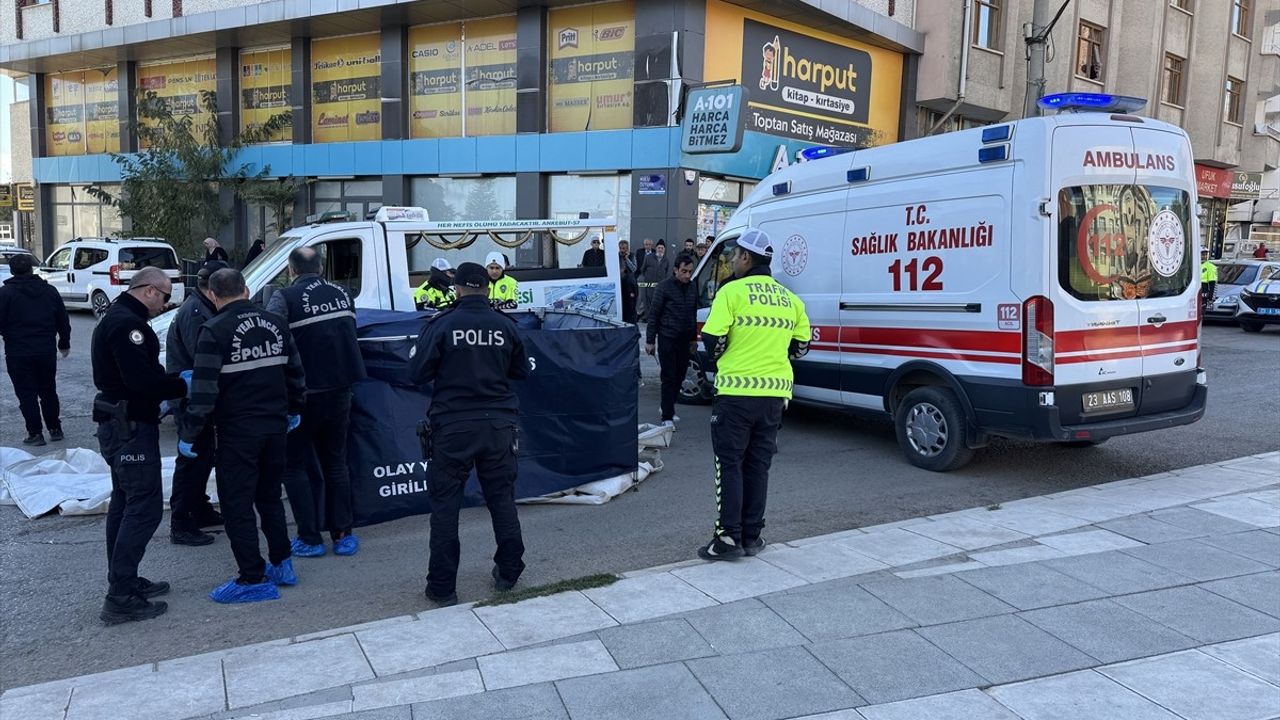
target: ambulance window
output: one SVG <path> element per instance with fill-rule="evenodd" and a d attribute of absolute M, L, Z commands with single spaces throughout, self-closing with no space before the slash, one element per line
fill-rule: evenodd
<path fill-rule="evenodd" d="M 1181 295 L 1191 283 L 1198 260 L 1193 254 L 1190 197 L 1185 191 L 1157 186 L 1119 185 L 1090 185 L 1063 189 L 1059 194 L 1058 271 L 1060 285 L 1075 298 L 1091 301 L 1128 300 Z"/>
<path fill-rule="evenodd" d="M 725 282 L 733 276 L 733 258 L 735 251 L 730 239 L 720 239 L 713 248 L 712 253 L 703 266 L 695 282 L 698 290 L 699 308 L 710 307 L 717 291 Z"/>

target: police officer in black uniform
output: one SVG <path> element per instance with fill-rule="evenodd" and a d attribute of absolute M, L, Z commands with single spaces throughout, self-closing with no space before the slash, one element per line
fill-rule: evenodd
<path fill-rule="evenodd" d="M 158 429 L 161 402 L 187 396 L 189 384 L 176 374 L 166 374 L 158 359 L 159 342 L 146 320 L 159 314 L 170 300 L 172 284 L 162 269 L 150 267 L 135 272 L 126 291 L 108 310 L 94 329 L 91 345 L 93 380 L 98 391 L 93 404 L 93 420 L 98 423 L 97 435 L 102 455 L 111 468 L 112 490 L 106 524 L 109 590 L 99 617 L 108 625 L 157 617 L 167 611 L 167 603 L 148 600 L 169 591 L 168 582 L 152 582 L 137 575 L 147 544 L 162 520 L 163 504 Z"/>
<path fill-rule="evenodd" d="M 488 300 L 488 276 L 484 267 L 474 263 L 462 263 L 455 274 L 456 306 L 433 317 L 418 339 L 410 370 L 416 384 L 434 383 L 429 411 L 430 442 L 428 480 L 431 503 L 430 556 L 426 598 L 442 606 L 457 603 L 456 578 L 459 561 L 458 519 L 465 484 L 474 466 L 491 517 L 497 546 L 492 574 L 498 591 L 511 590 L 524 569 L 524 548 L 514 495 L 517 467 L 516 460 L 518 401 L 509 381 L 526 378 L 530 365 L 514 321 L 490 307 Z"/>
<path fill-rule="evenodd" d="M 170 540 L 174 545 L 201 546 L 214 542 L 215 537 L 200 528 L 223 525 L 222 517 L 213 507 L 205 491 L 214 465 L 214 423 L 208 423 L 194 443 L 195 458 L 188 458 L 180 455 L 176 458 L 170 503 L 171 512 Z M 170 325 L 167 335 L 165 367 L 169 373 L 179 373 L 193 370 L 196 341 L 200 327 L 217 313 L 208 288 L 208 278 L 213 272 L 228 267 L 227 263 L 215 260 L 208 263 L 198 271 L 196 292 L 189 293 Z M 180 425 L 186 403 L 181 401 L 174 412 Z"/>
<path fill-rule="evenodd" d="M 281 480 L 286 460 L 286 433 L 297 427 L 305 401 L 305 382 L 302 364 L 285 320 L 250 301 L 243 276 L 238 270 L 224 269 L 211 274 L 208 284 L 219 313 L 201 328 L 197 341 L 191 396 L 179 430 L 178 454 L 193 457 L 193 444 L 210 418 L 216 423 L 216 479 L 226 533 L 240 574 L 212 591 L 209 597 L 219 603 L 246 603 L 280 598 L 276 586 L 298 583 L 292 565 L 287 523 L 281 496 Z M 255 508 L 268 544 L 269 566 L 260 555 Z"/>
<path fill-rule="evenodd" d="M 321 278 L 322 260 L 312 247 L 299 247 L 289 254 L 289 271 L 294 284 L 271 295 L 267 310 L 286 318 L 305 371 L 307 390 L 300 428 L 288 436 L 288 457 L 284 481 L 299 533 L 292 546 L 293 555 L 311 558 L 325 553 L 320 527 L 327 527 L 337 555 L 352 556 L 358 551 L 358 538 L 353 533 L 352 499 L 346 451 L 353 385 L 367 376 L 357 340 L 354 305 L 346 289 Z M 309 468 L 318 455 L 324 487 L 314 484 Z"/>

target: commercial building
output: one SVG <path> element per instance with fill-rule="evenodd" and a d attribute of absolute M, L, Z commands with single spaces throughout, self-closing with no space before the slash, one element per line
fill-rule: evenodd
<path fill-rule="evenodd" d="M 615 216 L 623 238 L 665 238 L 668 243 L 715 232 L 752 184 L 808 145 L 895 142 L 913 120 L 915 61 L 924 48 L 923 36 L 912 29 L 913 0 L 868 0 L 864 3 L 819 0 L 629 0 L 590 4 L 423 0 L 139 0 L 0 0 L 0 70 L 28 78 L 32 171 L 38 186 L 37 228 L 45 253 L 72 238 L 120 231 L 124 221 L 85 193 L 86 185 L 119 182 L 119 169 L 108 154 L 137 151 L 136 113 L 139 91 L 151 91 L 198 125 L 209 120 L 198 99 L 213 92 L 223 140 L 288 108 L 293 126 L 271 142 L 244 148 L 237 160 L 275 175 L 309 179 L 294 208 L 294 221 L 336 208 L 362 216 L 383 204 L 424 206 L 437 219 Z M 683 88 L 718 80 L 741 81 L 752 93 L 742 151 L 723 155 L 682 155 L 676 109 Z M 237 221 L 223 231 L 223 243 L 242 250 L 253 238 L 273 236 L 277 223 L 270 210 L 225 197 Z M 580 257 L 551 257 L 534 246 L 516 249 L 516 266 L 576 265 Z"/>

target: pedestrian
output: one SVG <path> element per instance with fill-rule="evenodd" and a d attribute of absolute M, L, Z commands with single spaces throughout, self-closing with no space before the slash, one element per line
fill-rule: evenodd
<path fill-rule="evenodd" d="M 1216 296 L 1216 284 L 1218 276 L 1217 266 L 1210 259 L 1210 252 L 1208 248 L 1202 248 L 1200 253 L 1201 261 L 1201 305 L 1207 308 Z"/>
<path fill-rule="evenodd" d="M 584 254 L 581 267 L 604 267 L 605 263 L 605 254 L 602 248 L 601 239 L 597 237 L 591 240 L 590 247 Z"/>
<path fill-rule="evenodd" d="M 637 320 L 636 305 L 639 294 L 639 290 L 635 275 L 635 268 L 634 263 L 630 256 L 628 241 L 619 241 L 619 250 L 620 282 L 621 304 L 621 313 L 623 322 L 635 324 Z"/>
<path fill-rule="evenodd" d="M 229 263 L 230 260 L 226 250 L 221 247 L 217 240 L 211 237 L 207 237 L 202 243 L 206 249 L 206 255 L 202 264 L 206 264 L 215 260 Z"/>
<path fill-rule="evenodd" d="M 695 242 L 693 238 L 686 238 L 683 246 L 682 253 L 693 253 L 695 249 Z"/>
<path fill-rule="evenodd" d="M 215 588 L 208 596 L 218 603 L 246 603 L 280 598 L 277 586 L 298 583 L 291 561 L 290 543 L 281 493 L 281 480 L 286 464 L 286 433 L 297 428 L 305 401 L 305 381 L 301 362 L 285 320 L 250 301 L 243 274 L 230 268 L 213 272 L 208 283 L 218 314 L 200 329 L 197 341 L 191 396 L 179 430 L 178 454 L 191 458 L 195 456 L 193 445 L 208 421 L 216 424 L 216 482 L 228 541 L 239 568 L 238 576 Z M 269 564 L 260 556 L 255 508 L 267 542 Z"/>
<path fill-rule="evenodd" d="M 516 309 L 518 305 L 518 284 L 515 279 L 505 274 L 508 264 L 504 254 L 497 252 L 490 252 L 486 258 L 486 267 L 489 280 L 489 287 L 488 292 L 491 305 L 496 309 L 505 310 Z"/>
<path fill-rule="evenodd" d="M 654 290 L 658 283 L 670 275 L 670 261 L 666 256 L 665 241 L 660 240 L 655 247 L 653 254 L 646 255 L 638 271 L 638 278 L 640 290 L 640 297 L 638 313 L 641 320 L 648 322 L 650 318 L 650 307 Z"/>
<path fill-rule="evenodd" d="M 193 444 L 195 457 L 178 456 L 175 461 L 170 502 L 171 514 L 170 542 L 175 545 L 202 546 L 214 542 L 214 536 L 201 528 L 223 525 L 222 515 L 214 509 L 206 492 L 215 457 L 215 431 L 213 422 L 207 422 Z M 208 280 L 212 273 L 228 267 L 224 261 L 212 261 L 198 270 L 196 292 L 188 294 L 171 323 L 167 334 L 165 366 L 168 373 L 175 374 L 193 371 L 197 339 L 200 328 L 216 314 L 217 310 L 208 287 Z M 176 424 L 181 425 L 187 403 L 184 398 L 175 409 Z"/>
<path fill-rule="evenodd" d="M 335 555 L 350 556 L 357 553 L 360 544 L 353 530 L 353 501 L 346 453 L 353 385 L 366 377 L 365 365 L 358 346 L 354 304 L 347 289 L 324 279 L 320 274 L 323 268 L 320 256 L 312 247 L 300 247 L 289 253 L 288 264 L 292 285 L 273 294 L 267 310 L 286 319 L 305 372 L 306 394 L 300 427 L 287 436 L 287 462 L 284 481 L 298 531 L 290 550 L 299 557 L 319 557 L 326 552 L 320 533 L 322 527 L 328 531 Z M 318 458 L 323 485 L 309 472 L 313 458 Z"/>
<path fill-rule="evenodd" d="M 1253 252 L 1253 258 L 1264 260 L 1268 257 L 1268 248 L 1263 242 L 1259 241 Z"/>
<path fill-rule="evenodd" d="M 50 441 L 59 442 L 64 439 L 60 418 L 60 406 L 56 388 L 57 354 L 66 359 L 70 352 L 70 323 L 64 303 L 57 289 L 33 273 L 33 257 L 25 254 L 16 254 L 8 262 L 12 275 L 0 288 L 0 337 L 3 337 L 7 370 L 15 392 L 28 436 L 22 442 L 28 446 L 46 446 L 43 430 L 48 429 Z"/>
<path fill-rule="evenodd" d="M 410 370 L 414 384 L 434 383 L 428 415 L 430 429 L 428 479 L 431 507 L 430 553 L 426 597 L 439 605 L 456 604 L 456 578 L 460 555 L 458 517 L 468 476 L 474 467 L 492 522 L 497 547 L 492 574 L 497 591 L 509 591 L 524 571 L 524 548 L 515 500 L 518 401 L 510 381 L 524 379 L 529 373 L 529 361 L 513 320 L 487 306 L 487 270 L 472 262 L 459 265 L 455 279 L 458 303 L 429 321 L 418 339 Z"/>
<path fill-rule="evenodd" d="M 698 242 L 695 246 L 694 250 L 696 262 L 700 262 L 707 252 L 708 246 L 705 242 Z"/>
<path fill-rule="evenodd" d="M 167 374 L 159 362 L 159 342 L 147 321 L 161 313 L 171 299 L 172 285 L 164 271 L 153 266 L 138 270 L 129 281 L 128 289 L 109 307 L 93 331 L 91 343 L 92 376 L 98 392 L 93 401 L 92 419 L 98 423 L 97 436 L 102 456 L 111 469 L 112 488 L 106 521 L 106 546 L 108 562 L 108 592 L 99 616 L 107 625 L 158 617 L 167 610 L 167 604 L 149 600 L 169 592 L 168 582 L 153 582 L 138 575 L 139 564 L 164 512 L 158 428 L 162 402 L 186 397 L 190 385 L 177 374 Z"/>
<path fill-rule="evenodd" d="M 765 513 L 769 468 L 776 449 L 776 435 L 785 406 L 792 393 L 793 373 L 790 361 L 807 353 L 811 329 L 802 300 L 771 277 L 769 266 L 774 250 L 767 233 L 750 227 L 737 239 L 734 260 L 735 280 L 718 291 L 701 334 L 706 351 L 717 367 L 711 419 L 712 442 L 715 458 L 718 515 L 712 540 L 698 550 L 698 556 L 712 561 L 757 554 L 764 546 L 761 536 Z"/>
<path fill-rule="evenodd" d="M 644 238 L 642 242 L 642 247 L 636 250 L 634 258 L 635 271 L 638 273 L 643 267 L 646 258 L 655 254 L 654 247 L 654 242 L 652 238 Z"/>
<path fill-rule="evenodd" d="M 264 240 L 260 238 L 254 241 L 247 252 L 243 266 L 247 268 L 266 248 L 266 244 Z"/>
<path fill-rule="evenodd" d="M 452 281 L 454 270 L 448 260 L 442 257 L 438 257 L 432 262 L 428 279 L 414 291 L 415 304 L 418 310 L 433 309 L 444 309 L 453 303 L 455 299 Z"/>
<path fill-rule="evenodd" d="M 690 355 L 696 347 L 697 295 L 691 280 L 695 262 L 691 254 L 683 253 L 676 259 L 673 275 L 659 283 L 654 292 L 649 318 L 646 328 L 646 353 L 658 356 L 661 372 L 660 413 L 662 426 L 673 426 L 676 419 L 674 412 L 676 398 L 688 372 Z"/>

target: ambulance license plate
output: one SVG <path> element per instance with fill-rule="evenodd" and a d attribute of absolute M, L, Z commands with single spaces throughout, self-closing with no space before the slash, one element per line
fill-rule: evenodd
<path fill-rule="evenodd" d="M 1085 393 L 1082 397 L 1083 412 L 1087 414 L 1091 413 L 1114 412 L 1134 409 L 1134 392 L 1132 388 L 1123 388 L 1111 390 Z"/>

